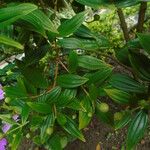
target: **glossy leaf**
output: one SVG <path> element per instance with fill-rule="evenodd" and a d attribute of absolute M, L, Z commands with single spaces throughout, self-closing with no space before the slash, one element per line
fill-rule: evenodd
<path fill-rule="evenodd" d="M 105 89 L 105 91 L 110 98 L 116 102 L 122 104 L 126 104 L 130 103 L 131 99 L 131 95 L 128 93 L 120 90 L 114 89 Z"/>
<path fill-rule="evenodd" d="M 55 117 L 53 111 L 50 115 L 46 116 L 46 118 L 43 122 L 43 123 L 40 129 L 41 132 L 40 133 L 41 142 L 44 143 L 47 141 L 50 135 L 48 135 L 53 133 L 47 133 L 48 129 L 53 130 L 54 123 L 55 121 Z"/>
<path fill-rule="evenodd" d="M 141 44 L 145 51 L 149 54 L 150 54 L 150 49 L 149 45 L 150 41 L 150 34 L 148 34 L 138 33 L 138 37 Z"/>
<path fill-rule="evenodd" d="M 71 49 L 80 49 L 88 51 L 95 51 L 100 50 L 100 46 L 96 40 L 87 40 L 83 39 L 71 38 L 62 38 L 64 39 L 60 39 L 58 42 L 59 45 L 64 48 Z"/>
<path fill-rule="evenodd" d="M 26 66 L 22 61 L 16 60 L 17 65 L 19 68 L 21 72 L 26 79 L 27 80 L 36 87 L 45 88 L 49 85 L 48 84 L 47 80 L 44 75 L 43 72 L 44 71 L 39 68 L 33 67 L 35 68 L 31 67 L 33 68 L 29 67 L 26 67 Z"/>
<path fill-rule="evenodd" d="M 14 150 L 18 149 L 19 145 L 20 144 L 23 137 L 23 134 L 21 130 L 20 130 L 15 134 L 15 138 L 14 136 L 12 143 L 11 141 L 11 150 Z"/>
<path fill-rule="evenodd" d="M 74 89 L 65 89 L 62 93 L 58 98 L 58 102 L 57 100 L 56 105 L 59 107 L 64 107 L 69 103 L 71 102 L 73 98 L 75 98 L 77 91 Z"/>
<path fill-rule="evenodd" d="M 10 38 L 3 35 L 0 35 L 0 44 L 3 44 L 11 46 L 19 49 L 23 49 L 24 48 L 23 45 L 22 45 L 19 43 Z"/>
<path fill-rule="evenodd" d="M 134 147 L 142 138 L 146 129 L 148 121 L 148 117 L 147 113 L 146 113 L 142 110 L 139 112 L 138 112 L 130 124 L 127 135 L 126 146 L 127 146 L 127 150 L 130 150 L 134 148 Z"/>
<path fill-rule="evenodd" d="M 29 116 L 30 110 L 29 106 L 27 104 L 23 104 L 25 105 L 23 106 L 21 114 L 22 124 L 25 124 Z"/>
<path fill-rule="evenodd" d="M 80 86 L 84 84 L 88 81 L 88 79 L 77 75 L 69 74 L 64 74 L 66 75 L 62 75 L 58 76 L 57 81 L 57 82 L 61 87 L 68 88 L 74 88 Z"/>
<path fill-rule="evenodd" d="M 51 21 L 43 12 L 39 10 L 36 10 L 27 15 L 22 17 L 21 19 L 17 21 L 18 24 L 25 27 L 30 30 L 37 32 L 43 35 L 44 36 L 46 36 L 46 31 L 51 31 L 53 33 L 58 33 L 58 32 L 55 27 L 53 23 Z"/>
<path fill-rule="evenodd" d="M 86 15 L 86 12 L 82 12 L 75 15 L 75 16 L 70 19 L 63 22 L 61 24 L 58 29 L 60 35 L 62 36 L 66 36 L 71 34 L 77 30 L 81 25 L 85 19 Z"/>
<path fill-rule="evenodd" d="M 56 102 L 61 92 L 61 88 L 58 86 L 56 86 L 56 87 L 52 89 L 49 93 L 46 94 L 46 99 L 45 97 L 46 102 L 51 103 L 52 103 Z"/>
<path fill-rule="evenodd" d="M 150 81 L 150 68 L 147 66 L 150 66 L 150 61 L 147 57 L 142 54 L 130 52 L 129 58 L 130 60 L 130 62 L 134 70 L 137 74 L 139 78 L 144 79 L 142 80 Z"/>
<path fill-rule="evenodd" d="M 67 122 L 66 121 L 65 125 L 62 126 L 65 131 L 72 135 L 72 136 L 77 138 L 84 142 L 85 142 L 85 139 L 82 133 L 78 128 L 77 125 L 70 117 L 66 116 Z"/>
<path fill-rule="evenodd" d="M 122 128 L 126 126 L 131 120 L 131 113 L 127 112 L 126 111 L 123 115 L 121 120 L 118 120 L 114 122 L 114 126 L 115 130 L 121 129 Z"/>
<path fill-rule="evenodd" d="M 30 107 L 35 111 L 40 113 L 47 114 L 51 113 L 52 109 L 51 106 L 46 103 L 36 102 L 27 102 L 27 105 Z"/>
<path fill-rule="evenodd" d="M 131 0 L 118 0 L 114 1 L 106 0 L 75 0 L 78 2 L 84 5 L 86 5 L 94 8 L 98 8 L 103 5 L 106 6 L 104 5 L 109 5 L 113 4 L 117 6 L 118 7 L 127 7 L 132 6 L 138 4 L 139 1 L 137 0 L 129 1 Z"/>
<path fill-rule="evenodd" d="M 141 93 L 145 93 L 146 91 L 146 89 L 144 85 L 135 80 L 129 76 L 124 74 L 116 74 L 112 75 L 112 76 L 109 82 L 112 86 L 120 90 L 122 90 L 128 92 Z"/>
<path fill-rule="evenodd" d="M 86 112 L 82 111 L 79 111 L 79 129 L 83 129 L 84 128 L 89 124 L 91 120 L 93 115 L 93 111 L 90 99 L 91 98 L 87 97 L 85 98 L 81 101 L 81 105 L 86 109 Z"/>
<path fill-rule="evenodd" d="M 78 65 L 78 56 L 76 52 L 72 51 L 69 53 L 69 61 L 68 59 L 69 67 L 69 72 L 73 73 L 74 71 L 75 73 Z"/>
<path fill-rule="evenodd" d="M 2 114 L 0 114 L 0 119 L 7 123 L 12 124 L 10 125 L 14 125 L 18 123 L 17 122 L 10 118 L 9 118 L 6 116 Z"/>
<path fill-rule="evenodd" d="M 101 85 L 112 73 L 112 68 L 110 67 L 105 67 L 105 70 L 104 68 L 99 70 L 100 71 L 98 71 L 94 73 L 92 73 L 86 76 L 89 80 L 88 83 L 89 84 L 94 84 Z"/>
<path fill-rule="evenodd" d="M 102 61 L 96 58 L 91 56 L 86 55 L 84 56 L 79 56 L 78 59 L 78 65 L 83 68 L 90 70 L 94 70 L 103 69 L 107 67 L 107 65 Z"/>
<path fill-rule="evenodd" d="M 17 84 L 14 86 L 10 86 L 4 87 L 4 89 L 6 96 L 12 98 L 12 99 L 19 98 L 26 98 L 24 97 L 28 98 L 28 95 L 24 84 L 22 80 L 23 79 L 18 79 Z"/>
<path fill-rule="evenodd" d="M 0 28 L 2 28 L 8 25 L 9 25 L 17 20 L 22 17 L 30 13 L 38 8 L 36 5 L 28 3 L 24 3 L 22 4 L 11 6 L 9 6 L 5 8 L 1 8 L 0 11 Z"/>

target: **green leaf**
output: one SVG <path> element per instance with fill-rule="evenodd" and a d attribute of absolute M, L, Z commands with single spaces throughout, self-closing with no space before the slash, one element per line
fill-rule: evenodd
<path fill-rule="evenodd" d="M 102 61 L 94 57 L 86 55 L 83 56 L 79 56 L 78 59 L 78 65 L 83 68 L 90 70 L 106 69 L 105 68 L 109 66 Z"/>
<path fill-rule="evenodd" d="M 15 137 L 13 137 L 13 141 L 11 143 L 11 150 L 17 150 L 19 146 L 19 144 L 20 144 L 23 137 L 23 134 L 21 130 L 19 130 L 15 135 Z"/>
<path fill-rule="evenodd" d="M 62 93 L 58 98 L 58 101 L 56 102 L 56 106 L 61 107 L 65 107 L 69 102 L 70 104 L 70 100 L 71 102 L 73 98 L 75 98 L 77 92 L 76 89 L 65 89 Z"/>
<path fill-rule="evenodd" d="M 88 83 L 89 84 L 94 84 L 101 85 L 112 73 L 112 68 L 107 66 L 107 68 L 106 66 L 104 70 L 104 68 L 99 71 L 92 73 L 86 76 L 89 80 Z"/>
<path fill-rule="evenodd" d="M 60 135 L 56 134 L 54 135 L 53 135 L 47 143 L 48 145 L 48 149 L 51 150 L 62 150 L 61 143 L 61 139 Z"/>
<path fill-rule="evenodd" d="M 72 51 L 69 53 L 69 63 L 68 61 L 69 65 L 69 72 L 73 73 L 77 71 L 76 70 L 78 65 L 78 56 L 76 52 Z"/>
<path fill-rule="evenodd" d="M 85 19 L 86 15 L 86 12 L 82 12 L 75 15 L 75 16 L 70 19 L 63 22 L 61 24 L 58 29 L 60 35 L 62 36 L 66 36 L 71 34 L 77 30 L 81 25 Z"/>
<path fill-rule="evenodd" d="M 99 8 L 101 4 L 101 0 L 75 0 L 78 2 L 84 5 L 85 5 L 95 8 Z"/>
<path fill-rule="evenodd" d="M 12 119 L 9 118 L 2 114 L 0 114 L 0 119 L 7 123 L 8 123 L 12 125 L 19 124 L 17 122 Z"/>
<path fill-rule="evenodd" d="M 27 102 L 27 105 L 33 109 L 34 111 L 45 114 L 48 114 L 52 112 L 52 110 L 51 106 L 46 103 L 36 102 Z"/>
<path fill-rule="evenodd" d="M 135 80 L 129 76 L 124 74 L 113 74 L 109 82 L 112 86 L 120 90 L 122 90 L 128 92 L 141 93 L 145 93 L 146 91 L 146 89 L 144 85 Z"/>
<path fill-rule="evenodd" d="M 150 54 L 150 49 L 149 45 L 150 41 L 150 34 L 147 34 L 139 33 L 137 34 L 141 44 L 145 51 L 149 54 Z"/>
<path fill-rule="evenodd" d="M 74 34 L 79 37 L 87 38 L 92 39 L 94 38 L 94 36 L 92 32 L 91 32 L 89 28 L 84 25 L 81 25 L 76 31 Z"/>
<path fill-rule="evenodd" d="M 22 124 L 25 124 L 29 116 L 30 110 L 28 105 L 26 104 L 24 104 L 23 108 L 22 106 L 21 118 L 22 120 Z"/>
<path fill-rule="evenodd" d="M 20 70 L 23 75 L 27 80 L 28 81 L 36 87 L 39 88 L 47 88 L 48 84 L 47 80 L 44 75 L 43 70 L 42 70 L 39 68 L 33 67 L 35 68 L 31 67 L 33 68 L 29 67 L 26 67 L 26 66 L 22 61 L 16 60 L 17 66 L 18 66 Z"/>
<path fill-rule="evenodd" d="M 148 122 L 148 116 L 146 112 L 143 111 L 145 110 L 140 110 L 142 111 L 138 112 L 130 124 L 127 135 L 126 146 L 127 146 L 127 150 L 130 150 L 134 148 L 134 147 L 142 138 L 146 129 Z"/>
<path fill-rule="evenodd" d="M 85 142 L 85 139 L 82 133 L 78 128 L 76 123 L 70 118 L 67 116 L 66 115 L 67 123 L 66 121 L 65 125 L 62 126 L 65 131 L 72 135 L 72 136 L 77 138 L 84 142 Z"/>
<path fill-rule="evenodd" d="M 46 96 L 45 100 L 47 101 L 45 102 L 52 103 L 56 102 L 58 98 L 60 95 L 61 91 L 61 87 L 57 86 L 53 88 L 50 92 L 45 95 Z"/>
<path fill-rule="evenodd" d="M 20 18 L 30 13 L 38 8 L 36 5 L 28 3 L 24 3 L 22 4 L 11 6 L 9 6 L 5 8 L 1 8 L 0 11 L 0 28 L 2 28 L 6 27 L 6 26 L 11 24 Z"/>
<path fill-rule="evenodd" d="M 12 99 L 19 98 L 23 98 L 28 97 L 28 95 L 26 89 L 22 80 L 23 79 L 18 79 L 17 84 L 14 86 L 12 86 L 4 87 L 4 89 L 6 96 L 11 98 Z"/>
<path fill-rule="evenodd" d="M 95 8 L 99 8 L 100 6 L 107 5 L 115 4 L 117 7 L 127 7 L 135 5 L 140 1 L 138 0 L 131 0 L 133 1 L 127 0 L 117 0 L 113 1 L 107 0 L 75 0 L 78 2 L 84 5 L 85 5 Z"/>
<path fill-rule="evenodd" d="M 82 129 L 86 127 L 90 122 L 92 118 L 93 114 L 93 110 L 91 104 L 90 99 L 91 98 L 87 97 L 85 98 L 81 101 L 81 105 L 86 109 L 86 113 L 85 111 L 79 111 L 79 129 Z"/>
<path fill-rule="evenodd" d="M 118 120 L 114 122 L 114 126 L 115 130 L 118 130 L 126 126 L 131 120 L 131 113 L 127 112 L 126 111 L 123 115 L 121 120 Z"/>
<path fill-rule="evenodd" d="M 25 27 L 30 30 L 34 31 L 43 35 L 44 36 L 46 36 L 46 31 L 51 31 L 49 32 L 55 33 L 57 34 L 58 32 L 55 27 L 53 23 L 51 21 L 43 12 L 39 10 L 36 10 L 27 15 L 22 17 L 21 19 L 17 21 L 18 24 Z"/>
<path fill-rule="evenodd" d="M 66 75 L 62 75 L 58 76 L 57 81 L 57 82 L 61 87 L 68 88 L 74 88 L 80 86 L 84 84 L 88 81 L 88 79 L 77 75 L 69 74 L 64 74 Z"/>
<path fill-rule="evenodd" d="M 60 113 L 57 115 L 57 121 L 60 126 L 62 126 L 66 124 L 67 122 L 66 116 Z"/>
<path fill-rule="evenodd" d="M 62 38 L 64 39 L 59 39 L 58 42 L 59 45 L 64 48 L 71 49 L 80 49 L 88 51 L 96 51 L 101 49 L 100 45 L 99 44 L 96 40 L 87 40 L 83 39 L 71 38 Z M 105 48 L 105 47 L 106 46 L 102 47 Z"/>
<path fill-rule="evenodd" d="M 105 89 L 105 91 L 110 98 L 116 102 L 120 104 L 129 104 L 131 100 L 131 95 L 128 93 L 120 90 L 114 89 Z"/>
<path fill-rule="evenodd" d="M 73 98 L 70 103 L 67 104 L 66 107 L 71 108 L 71 109 L 81 111 L 86 112 L 86 110 L 82 105 L 78 99 L 74 98 Z"/>
<path fill-rule="evenodd" d="M 42 125 L 40 129 L 41 132 L 40 133 L 41 143 L 45 143 L 48 139 L 50 135 L 51 135 L 53 131 L 53 127 L 55 122 L 55 117 L 53 111 L 50 115 L 46 116 L 46 119 L 44 120 Z M 52 130 L 50 131 L 51 133 L 46 132 L 49 130 Z"/>
<path fill-rule="evenodd" d="M 124 47 L 122 48 L 118 50 L 118 48 L 115 52 L 115 55 L 118 60 L 125 65 L 130 66 L 129 57 L 128 59 L 129 51 L 127 47 Z"/>
<path fill-rule="evenodd" d="M 24 47 L 19 43 L 10 38 L 3 35 L 0 35 L 0 43 L 3 44 L 11 46 L 19 49 L 23 49 Z"/>
<path fill-rule="evenodd" d="M 135 71 L 139 78 L 141 78 L 141 79 L 146 81 L 150 81 L 150 66 L 149 68 L 150 64 L 150 59 L 148 59 L 145 55 L 137 53 L 130 52 L 129 58 L 130 60 L 131 66 L 132 66 L 134 71 Z"/>

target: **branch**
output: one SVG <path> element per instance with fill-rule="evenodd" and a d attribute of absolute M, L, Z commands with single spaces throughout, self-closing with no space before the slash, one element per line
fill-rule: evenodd
<path fill-rule="evenodd" d="M 125 17 L 121 8 L 117 8 L 117 12 L 120 20 L 120 25 L 124 35 L 124 37 L 127 43 L 130 39 L 127 26 L 125 19 Z"/>
<path fill-rule="evenodd" d="M 147 2 L 141 2 L 139 13 L 138 23 L 137 28 L 137 32 L 142 32 L 143 30 L 143 28 L 145 17 L 146 12 L 147 8 Z"/>
<path fill-rule="evenodd" d="M 56 85 L 56 82 L 58 74 L 59 65 L 59 61 L 57 59 L 56 61 L 55 74 L 54 78 L 53 89 Z"/>

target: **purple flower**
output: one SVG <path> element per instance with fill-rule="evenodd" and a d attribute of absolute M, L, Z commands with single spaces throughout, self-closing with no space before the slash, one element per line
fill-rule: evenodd
<path fill-rule="evenodd" d="M 6 150 L 6 148 L 5 148 L 7 145 L 7 140 L 4 138 L 3 137 L 0 141 L 0 150 Z M 3 127 L 2 128 L 3 133 L 6 133 L 11 127 L 11 125 L 7 123 L 4 123 Z M 14 114 L 12 118 L 13 118 L 16 122 L 19 121 L 18 117 L 19 117 L 16 113 L 15 116 Z"/>
<path fill-rule="evenodd" d="M 3 92 L 2 87 L 0 83 L 0 100 L 4 99 L 4 90 Z"/>
<path fill-rule="evenodd" d="M 4 138 L 3 137 L 0 141 L 0 150 L 6 150 L 7 140 Z"/>
<path fill-rule="evenodd" d="M 3 125 L 2 130 L 5 134 L 11 127 L 11 125 L 7 123 Z"/>

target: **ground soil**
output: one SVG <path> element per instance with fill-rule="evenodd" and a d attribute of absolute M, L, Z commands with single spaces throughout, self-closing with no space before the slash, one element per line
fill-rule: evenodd
<path fill-rule="evenodd" d="M 84 143 L 78 140 L 75 141 L 69 144 L 68 145 L 65 150 L 121 150 L 121 145 L 124 144 L 125 139 L 126 135 L 126 129 L 121 130 L 120 132 L 116 132 L 107 125 L 103 123 L 95 118 L 94 118 L 90 126 L 84 131 L 85 139 L 86 137 L 86 142 Z M 136 149 L 137 150 L 150 150 L 150 136 L 148 135 L 143 139 L 142 139 L 140 143 L 138 145 Z M 96 149 L 96 148 L 99 142 L 101 149 Z"/>

